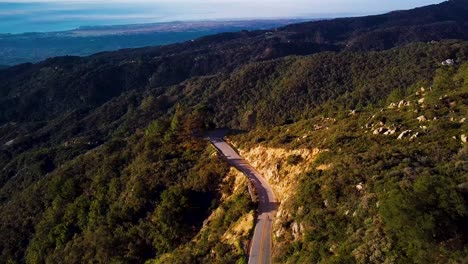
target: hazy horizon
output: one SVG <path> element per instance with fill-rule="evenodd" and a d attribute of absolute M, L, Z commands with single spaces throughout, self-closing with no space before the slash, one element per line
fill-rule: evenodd
<path fill-rule="evenodd" d="M 326 18 L 375 14 L 387 12 L 392 10 L 405 9 L 442 2 L 430 0 L 419 0 L 410 2 L 401 0 L 380 2 L 365 0 L 352 1 L 340 0 L 327 1 L 325 5 L 320 1 L 294 0 L 287 2 L 276 0 L 262 0 L 258 1 L 236 0 L 217 1 L 211 0 L 196 0 L 122 1 L 114 1 L 110 3 L 103 1 L 72 1 L 68 0 L 56 1 L 37 0 L 33 1 L 0 1 L 0 33 L 47 32 L 69 30 L 84 26 L 120 25 L 180 21 L 268 19 L 295 18 Z"/>

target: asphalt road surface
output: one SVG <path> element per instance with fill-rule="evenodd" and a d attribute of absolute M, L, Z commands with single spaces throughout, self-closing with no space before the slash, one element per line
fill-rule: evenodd
<path fill-rule="evenodd" d="M 272 263 L 271 251 L 272 245 L 272 226 L 276 209 L 278 204 L 272 188 L 264 178 L 249 164 L 228 144 L 223 139 L 225 132 L 221 131 L 212 131 L 207 138 L 218 151 L 226 158 L 229 163 L 244 173 L 254 185 L 257 190 L 259 203 L 258 214 L 253 237 L 251 243 L 251 245 L 248 264 L 257 264 Z"/>

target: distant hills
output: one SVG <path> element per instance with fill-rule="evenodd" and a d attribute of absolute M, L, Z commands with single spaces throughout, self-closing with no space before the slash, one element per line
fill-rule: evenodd
<path fill-rule="evenodd" d="M 103 51 L 109 51 L 127 48 L 164 45 L 196 39 L 202 36 L 225 32 L 232 32 L 244 30 L 256 30 L 273 28 L 304 21 L 300 19 L 280 19 L 276 20 L 257 20 L 235 21 L 209 21 L 173 22 L 129 25 L 107 26 L 84 27 L 73 30 L 60 32 L 12 34 L 0 34 L 0 64 L 11 65 L 29 62 L 37 62 L 52 57 L 70 55 L 84 56 Z"/>
<path fill-rule="evenodd" d="M 260 30 L 225 33 L 203 37 L 196 40 L 173 45 L 106 52 L 87 57 L 60 57 L 47 60 L 38 64 L 30 64 L 13 67 L 0 73 L 0 123 L 12 120 L 42 120 L 51 118 L 63 113 L 84 107 L 96 107 L 125 92 L 173 85 L 194 77 L 229 72 L 248 63 L 274 59 L 292 55 L 307 55 L 327 51 L 372 51 L 392 48 L 415 42 L 428 42 L 446 39 L 468 39 L 468 15 L 467 0 L 453 0 L 437 5 L 373 16 L 301 23 L 267 31 Z M 35 108 L 34 114 L 29 113 Z M 36 105 L 42 106 L 37 110 Z"/>
<path fill-rule="evenodd" d="M 316 43 L 331 43 L 340 45 L 349 50 L 374 50 L 385 49 L 411 42 L 420 41 L 428 42 L 427 41 L 452 38 L 468 38 L 467 26 L 468 0 L 450 0 L 437 5 L 427 6 L 406 11 L 397 11 L 382 15 L 371 16 L 355 18 L 346 18 L 314 22 L 308 22 L 286 26 L 283 31 L 294 33 L 299 32 L 303 34 L 302 37 Z"/>
<path fill-rule="evenodd" d="M 264 30 L 272 28 L 278 28 L 275 34 L 269 35 L 268 39 L 279 38 L 284 40 L 280 43 L 307 43 L 333 45 L 345 50 L 381 50 L 411 42 L 420 41 L 428 42 L 434 40 L 456 38 L 468 38 L 466 30 L 466 22 L 467 4 L 466 0 L 452 0 L 436 5 L 428 6 L 406 11 L 395 11 L 388 14 L 307 22 L 303 20 L 271 20 L 176 22 L 134 25 L 87 27 L 62 32 L 40 33 L 30 33 L 14 35 L 6 34 L 0 35 L 0 64 L 11 65 L 28 62 L 37 62 L 50 57 L 69 55 L 86 56 L 97 52 L 139 47 L 164 45 L 196 39 L 203 36 L 224 32 L 234 32 L 242 30 Z"/>

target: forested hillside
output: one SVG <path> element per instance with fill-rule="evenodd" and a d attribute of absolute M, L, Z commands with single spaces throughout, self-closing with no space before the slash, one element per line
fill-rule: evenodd
<path fill-rule="evenodd" d="M 329 149 L 315 160 L 306 163 L 294 155 L 286 160 L 288 166 L 301 165 L 302 172 L 296 198 L 283 205 L 291 208 L 290 217 L 275 225 L 281 231 L 274 241 L 278 262 L 371 263 L 418 263 L 460 261 L 466 258 L 466 193 L 463 188 L 466 178 L 466 126 L 467 85 L 466 64 L 468 56 L 466 0 L 452 0 L 439 5 L 369 17 L 331 20 L 294 25 L 275 30 L 219 34 L 176 45 L 101 53 L 88 57 L 58 57 L 36 64 L 25 64 L 0 70 L 0 243 L 0 263 L 145 263 L 244 263 L 248 248 L 249 228 L 236 235 L 231 234 L 239 223 L 252 216 L 255 206 L 249 200 L 245 182 L 241 182 L 200 136 L 205 130 L 224 127 L 246 132 L 233 138 L 246 152 L 257 144 L 265 147 Z M 419 106 L 415 93 L 427 95 L 424 107 Z M 407 130 L 412 130 L 402 141 L 394 138 Z M 434 122 L 421 124 L 415 119 L 421 116 Z M 366 192 L 354 191 L 359 183 Z M 396 103 L 396 109 L 388 110 L 389 103 Z M 391 137 L 380 135 L 389 131 L 394 131 Z M 328 170 L 313 170 L 323 164 Z M 336 120 L 329 124 L 320 124 L 324 120 Z M 376 244 L 381 250 L 374 257 Z M 418 140 L 409 141 L 416 132 Z M 404 109 L 397 105 L 404 99 Z M 289 171 L 280 171 L 287 177 Z"/>
<path fill-rule="evenodd" d="M 246 31 L 235 33 L 226 33 L 205 37 L 192 42 L 151 48 L 133 49 L 98 54 L 87 58 L 65 57 L 50 59 L 38 64 L 24 64 L 0 72 L 0 122 L 27 120 L 47 120 L 65 112 L 88 107 L 94 108 L 114 97 L 131 90 L 143 90 L 177 84 L 191 77 L 210 75 L 223 72 L 227 73 L 249 62 L 264 61 L 291 55 L 306 55 L 326 51 L 352 50 L 364 51 L 388 49 L 414 42 L 427 42 L 445 39 L 467 39 L 468 28 L 467 23 L 467 0 L 450 0 L 439 5 L 369 17 L 329 20 L 294 25 L 270 31 Z M 421 27 L 412 31 L 405 27 Z M 56 102 L 51 105 L 46 102 Z M 361 47 L 355 50 L 354 46 Z"/>
<path fill-rule="evenodd" d="M 292 124 L 278 126 L 273 129 L 258 129 L 231 138 L 242 151 L 270 181 L 280 194 L 286 187 L 289 191 L 280 206 L 276 228 L 276 262 L 284 263 L 463 263 L 468 255 L 466 246 L 468 231 L 465 224 L 468 219 L 467 195 L 468 191 L 468 122 L 468 62 L 457 69 L 450 67 L 439 69 L 431 81 L 408 89 L 403 93 L 396 90 L 386 99 L 383 107 L 368 106 L 360 109 L 340 110 L 324 114 Z M 317 155 L 311 158 L 307 153 L 313 150 Z M 282 153 L 275 156 L 270 153 Z"/>

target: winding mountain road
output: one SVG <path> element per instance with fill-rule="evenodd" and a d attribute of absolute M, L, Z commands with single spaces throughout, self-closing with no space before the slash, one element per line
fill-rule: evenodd
<path fill-rule="evenodd" d="M 272 263 L 272 256 L 271 252 L 272 244 L 272 226 L 275 214 L 278 204 L 274 193 L 271 187 L 265 179 L 228 144 L 223 139 L 225 132 L 221 131 L 214 131 L 209 133 L 207 138 L 211 143 L 227 160 L 230 164 L 245 174 L 254 185 L 257 191 L 259 203 L 258 214 L 253 237 L 251 243 L 251 245 L 248 264 L 268 264 Z"/>

